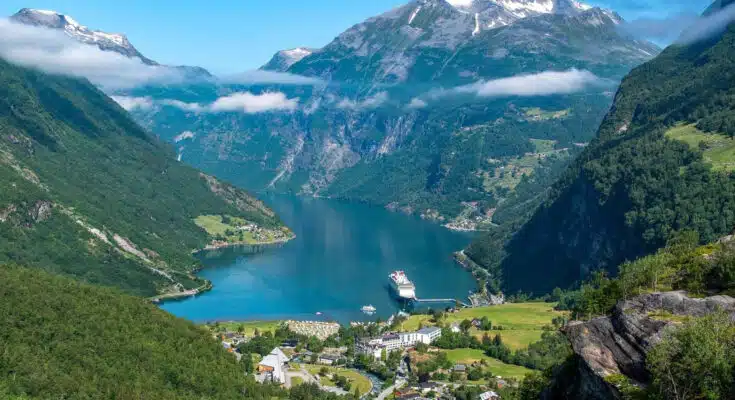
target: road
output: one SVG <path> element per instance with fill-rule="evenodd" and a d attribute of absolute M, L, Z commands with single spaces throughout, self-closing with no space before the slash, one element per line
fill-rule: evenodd
<path fill-rule="evenodd" d="M 379 400 L 384 400 L 392 393 L 398 388 L 404 385 L 407 382 L 404 380 L 399 380 L 391 386 L 387 388 L 380 393 L 376 399 Z"/>

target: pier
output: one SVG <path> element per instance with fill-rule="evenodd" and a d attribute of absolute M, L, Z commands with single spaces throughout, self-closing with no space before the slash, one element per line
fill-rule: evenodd
<path fill-rule="evenodd" d="M 412 300 L 415 302 L 420 303 L 458 303 L 464 307 L 470 307 L 469 305 L 463 302 L 456 299 L 449 298 L 441 299 L 443 298 L 429 299 L 420 299 L 416 297 L 415 296 Z"/>

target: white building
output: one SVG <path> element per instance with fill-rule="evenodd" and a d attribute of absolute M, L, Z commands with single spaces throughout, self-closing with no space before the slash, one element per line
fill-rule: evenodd
<path fill-rule="evenodd" d="M 356 353 L 369 355 L 376 359 L 380 358 L 383 350 L 387 353 L 396 350 L 412 347 L 419 343 L 430 344 L 441 336 L 441 329 L 437 327 L 428 327 L 415 332 L 408 332 L 397 334 L 389 334 L 379 338 L 361 341 L 356 344 Z"/>
<path fill-rule="evenodd" d="M 262 379 L 261 381 L 269 380 L 275 383 L 285 384 L 286 380 L 285 374 L 289 360 L 289 358 L 277 347 L 272 350 L 272 352 L 263 358 L 260 362 L 257 367 L 259 375 L 261 375 Z"/>
<path fill-rule="evenodd" d="M 481 400 L 496 400 L 500 399 L 500 397 L 496 392 L 492 391 L 486 391 L 488 392 L 481 393 L 479 397 L 480 399 Z"/>
<path fill-rule="evenodd" d="M 442 332 L 440 328 L 436 327 L 426 327 L 428 328 L 423 328 L 416 332 L 419 337 L 419 341 L 426 344 L 430 344 L 440 337 Z"/>

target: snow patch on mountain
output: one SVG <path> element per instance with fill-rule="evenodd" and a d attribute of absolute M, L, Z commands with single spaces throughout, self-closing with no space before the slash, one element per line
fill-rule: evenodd
<path fill-rule="evenodd" d="M 421 10 L 422 7 L 420 6 L 416 8 L 410 16 L 408 20 L 408 25 L 410 25 Z"/>

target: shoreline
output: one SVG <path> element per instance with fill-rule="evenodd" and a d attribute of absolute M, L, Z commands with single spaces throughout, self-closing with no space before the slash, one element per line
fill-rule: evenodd
<path fill-rule="evenodd" d="M 240 247 L 245 248 L 249 248 L 255 252 L 263 251 L 269 248 L 274 248 L 279 247 L 288 242 L 296 238 L 295 234 L 288 238 L 265 242 L 251 243 L 226 243 L 214 245 L 210 244 L 203 248 L 191 252 L 195 255 L 221 250 Z M 211 291 L 214 287 L 213 283 L 206 279 L 204 284 L 197 288 L 175 293 L 166 293 L 153 296 L 147 299 L 154 304 L 160 305 L 168 301 L 183 301 L 197 296 L 197 295 Z M 191 272 L 197 274 L 202 269 L 198 268 Z"/>
<path fill-rule="evenodd" d="M 283 239 L 279 239 L 271 241 L 255 242 L 256 243 L 239 242 L 229 243 L 209 244 L 203 248 L 192 251 L 192 254 L 198 254 L 213 251 L 221 250 L 225 249 L 242 247 L 247 248 L 257 248 L 262 246 L 263 248 L 279 247 L 289 242 L 297 237 L 294 233 L 291 237 Z"/>

